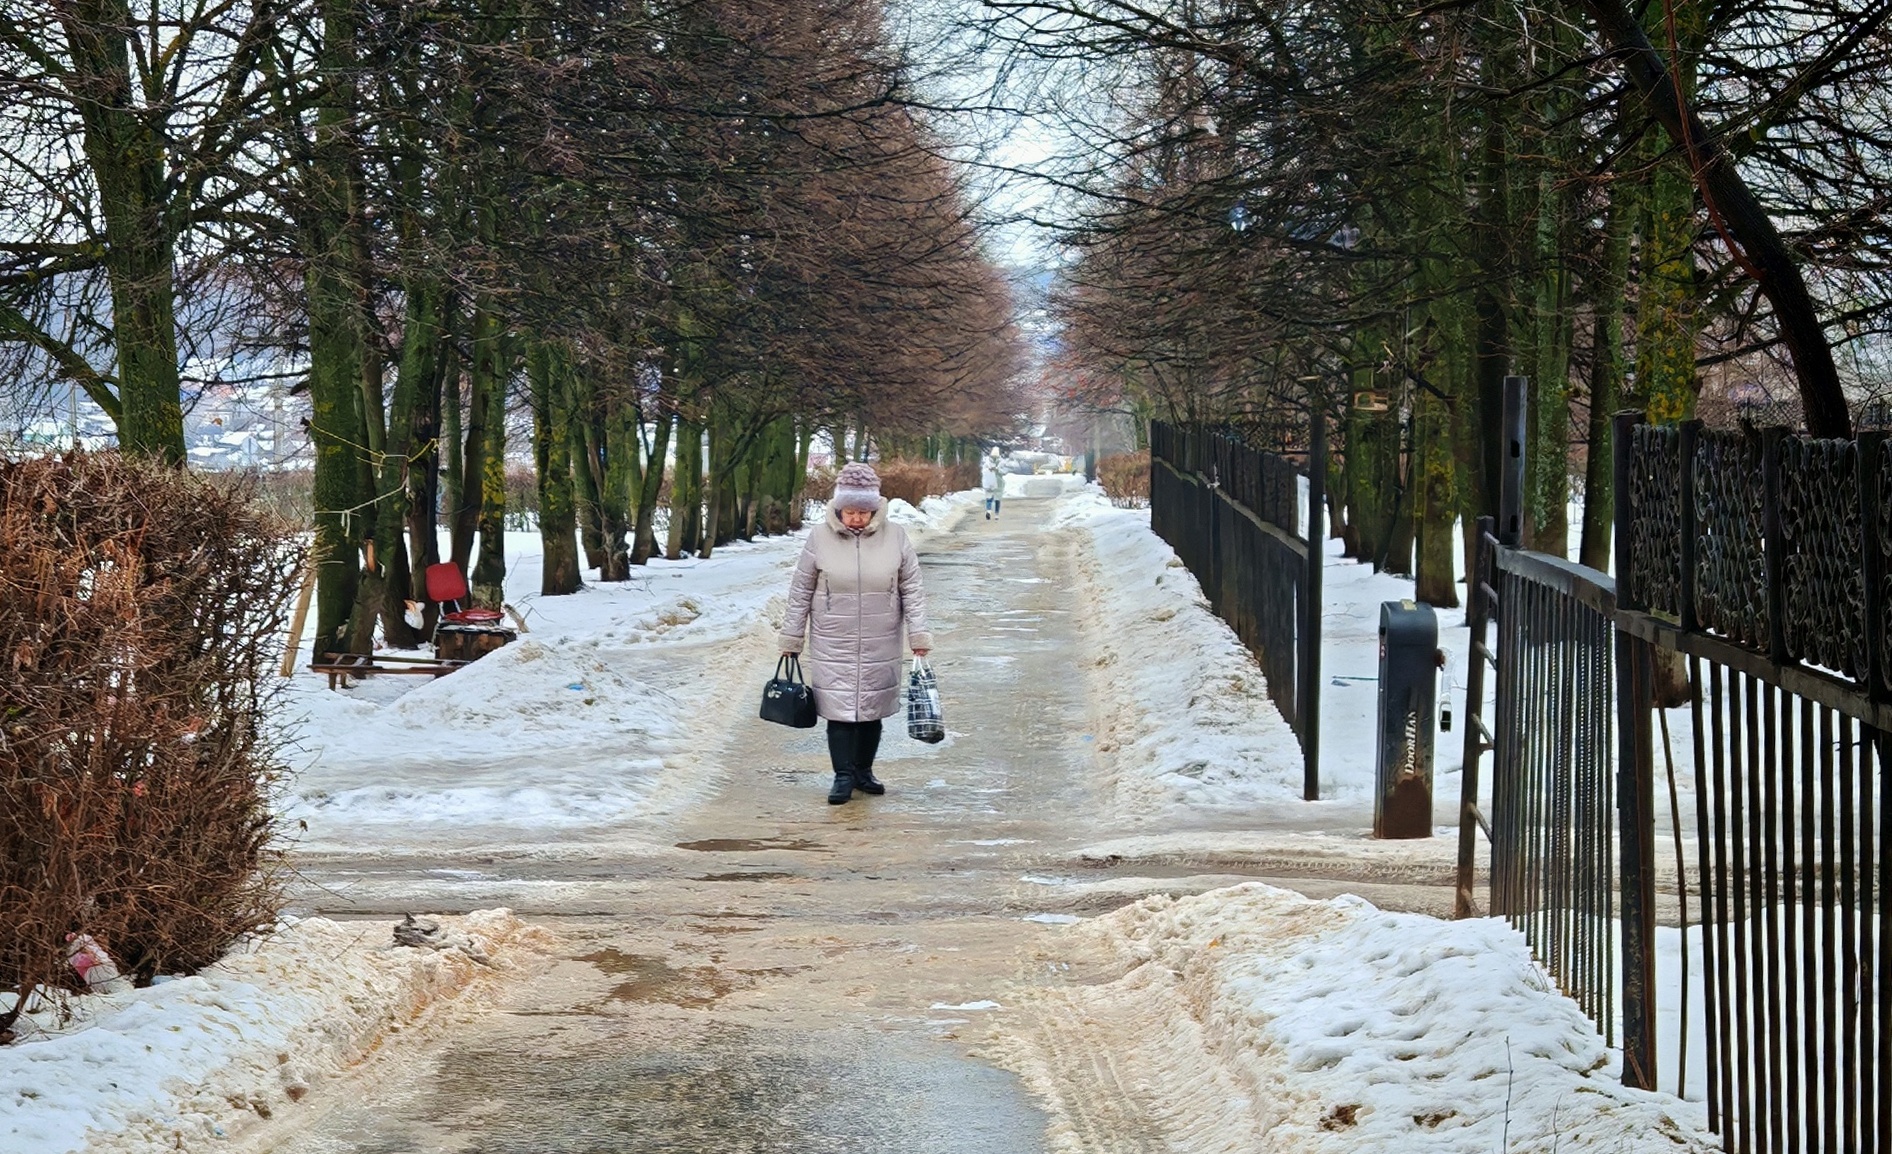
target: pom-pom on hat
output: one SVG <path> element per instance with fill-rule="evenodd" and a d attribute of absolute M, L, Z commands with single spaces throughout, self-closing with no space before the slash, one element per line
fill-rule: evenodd
<path fill-rule="evenodd" d="M 865 462 L 851 462 L 842 468 L 836 478 L 832 501 L 836 510 L 857 509 L 871 511 L 878 510 L 882 502 L 878 474 Z"/>

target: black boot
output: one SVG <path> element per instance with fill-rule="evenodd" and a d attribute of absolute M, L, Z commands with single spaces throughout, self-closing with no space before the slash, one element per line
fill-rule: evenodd
<path fill-rule="evenodd" d="M 863 769 L 857 767 L 852 776 L 853 787 L 864 793 L 875 796 L 884 795 L 886 791 L 885 785 L 874 776 L 871 767 Z"/>
<path fill-rule="evenodd" d="M 853 777 L 847 773 L 837 772 L 827 798 L 828 804 L 837 805 L 846 803 L 850 800 L 855 784 Z"/>

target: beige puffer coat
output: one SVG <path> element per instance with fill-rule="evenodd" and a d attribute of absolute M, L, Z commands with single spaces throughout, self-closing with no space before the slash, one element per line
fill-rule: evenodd
<path fill-rule="evenodd" d="M 917 553 L 903 528 L 888 521 L 884 501 L 863 531 L 848 531 L 831 505 L 822 522 L 813 527 L 792 577 L 787 614 L 779 639 L 781 652 L 801 653 L 808 634 L 808 650 L 804 664 L 820 717 L 856 723 L 890 717 L 902 709 L 901 661 L 903 625 L 908 645 L 919 650 L 932 648 Z"/>

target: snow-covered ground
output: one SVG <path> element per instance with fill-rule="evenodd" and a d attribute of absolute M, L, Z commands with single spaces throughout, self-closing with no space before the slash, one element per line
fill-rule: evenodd
<path fill-rule="evenodd" d="M 374 677 L 338 694 L 316 675 L 294 678 L 281 711 L 294 771 L 286 816 L 304 825 L 297 842 L 305 852 L 382 843 L 389 854 L 419 845 L 433 852 L 464 845 L 545 850 L 552 843 L 573 841 L 664 802 L 663 783 L 678 780 L 706 753 L 686 740 L 694 716 L 711 711 L 742 681 L 719 675 L 721 652 L 745 638 L 783 590 L 782 571 L 801 541 L 784 537 L 719 549 L 709 560 L 655 561 L 628 583 L 591 586 L 565 597 L 539 597 L 539 543 L 535 534 L 509 534 L 508 599 L 521 610 L 530 632 L 448 678 Z"/>
<path fill-rule="evenodd" d="M 120 993 L 88 995 L 22 1018 L 23 1040 L 0 1048 L 0 1148 L 11 1154 L 133 1154 L 161 1150 L 199 1151 L 302 1098 L 325 1080 L 364 1061 L 395 1031 L 436 1032 L 450 1027 L 449 1007 L 479 1000 L 507 971 L 531 967 L 550 945 L 547 936 L 502 910 L 439 921 L 438 946 L 395 946 L 389 922 L 340 923 L 320 918 L 289 920 L 255 935 L 203 972 Z"/>
<path fill-rule="evenodd" d="M 1191 1152 L 1457 1154 L 1719 1150 L 1695 1104 L 1621 1087 L 1618 1061 L 1573 1003 L 1555 991 L 1516 933 L 1492 918 L 1455 922 L 1382 911 L 1355 897 L 1316 901 L 1288 891 L 1250 883 L 1186 898 L 1154 897 L 1065 930 L 1070 955 L 1115 957 L 1107 971 L 1009 994 L 992 1056 L 1020 1073 L 1047 1102 L 1066 1100 L 1060 1082 L 1104 1077 L 1135 1116 L 1160 1134 L 1165 1149 Z M 1091 1150 L 1097 1119 L 1055 1112 L 1051 1148 L 1061 1154 Z M 1054 969 L 1064 963 L 1055 946 L 1040 959 Z"/>
<path fill-rule="evenodd" d="M 1092 544 L 1081 575 L 1093 594 L 1085 598 L 1101 653 L 1094 659 L 1100 689 L 1121 685 L 1100 741 L 1109 758 L 1123 809 L 1159 821 L 1175 807 L 1250 814 L 1278 812 L 1290 801 L 1297 807 L 1296 824 L 1357 830 L 1363 807 L 1370 820 L 1375 767 L 1379 613 L 1382 602 L 1410 597 L 1411 583 L 1340 559 L 1338 542 L 1329 542 L 1323 645 L 1321 804 L 1302 808 L 1302 757 L 1295 736 L 1267 697 L 1267 685 L 1252 657 L 1212 612 L 1196 581 L 1168 546 L 1149 529 L 1149 511 L 1120 509 L 1093 493 L 1067 497 L 1055 523 L 1086 529 Z M 1463 652 L 1467 635 L 1460 612 L 1439 613 L 1441 643 L 1450 653 Z M 1437 742 L 1441 768 L 1458 764 L 1450 733 Z M 1447 676 L 1439 688 L 1462 711 L 1463 690 Z M 1449 813 L 1452 797 L 1438 808 Z"/>
<path fill-rule="evenodd" d="M 1490 1150 L 1629 1149 L 1663 1134 L 1667 1149 L 1705 1149 L 1698 1106 L 1619 1089 L 1610 1052 L 1500 922 L 1449 922 L 1382 912 L 1355 898 L 1321 903 L 1256 885 L 1179 899 L 1157 898 L 1054 932 L 1120 959 L 1116 971 L 1088 984 L 1003 993 L 1001 1058 L 1046 1092 L 1059 1067 L 1035 1052 L 1033 1022 L 1060 1021 L 1166 1091 L 1151 1100 L 1192 1137 L 1181 1149 Z M 536 854 L 576 853 L 607 836 L 621 853 L 637 818 L 663 814 L 713 752 L 699 723 L 751 697 L 799 537 L 731 547 L 707 561 L 655 562 L 633 582 L 540 599 L 535 539 L 512 540 L 508 592 L 531 628 L 518 642 L 441 681 L 389 677 L 332 693 L 319 675 L 298 674 L 284 698 L 281 722 L 296 740 L 286 810 L 303 852 L 383 855 L 479 846 Z M 1085 667 L 1101 770 L 1112 784 L 1113 821 L 1145 855 L 1175 845 L 1241 847 L 1287 839 L 1339 857 L 1435 862 L 1450 857 L 1450 837 L 1396 845 L 1367 839 L 1371 788 L 1378 604 L 1407 593 L 1406 583 L 1330 558 L 1324 660 L 1323 803 L 1300 802 L 1300 750 L 1269 702 L 1258 670 L 1139 511 L 1120 510 L 1085 490 L 1063 492 L 1054 523 L 1084 541 L 1073 586 L 1093 648 Z M 388 921 L 345 925 L 311 918 L 263 933 L 205 974 L 111 997 L 80 998 L 70 1021 L 42 1014 L 40 1033 L 0 1050 L 0 1150 L 29 1154 L 198 1147 L 205 1136 L 232 1132 L 359 1060 L 396 1027 L 447 1028 L 442 996 L 481 989 L 512 965 L 526 972 L 546 943 L 501 911 L 459 925 L 499 966 L 478 965 L 466 953 L 391 947 Z M 894 510 L 917 533 L 946 532 L 980 506 L 977 491 Z M 1461 613 L 1440 616 L 1446 647 L 1464 652 Z M 1444 772 L 1439 813 L 1452 812 L 1458 780 Z M 1454 766 L 1456 742 L 1441 738 L 1439 766 Z"/>

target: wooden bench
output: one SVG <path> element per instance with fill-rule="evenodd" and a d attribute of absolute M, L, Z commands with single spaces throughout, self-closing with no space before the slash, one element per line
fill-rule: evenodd
<path fill-rule="evenodd" d="M 427 675 L 438 678 L 463 667 L 467 662 L 455 660 L 441 660 L 348 653 L 324 653 L 321 660 L 311 662 L 310 669 L 327 675 L 329 689 L 335 689 L 349 677 L 363 677 L 376 674 L 398 674 Z"/>

